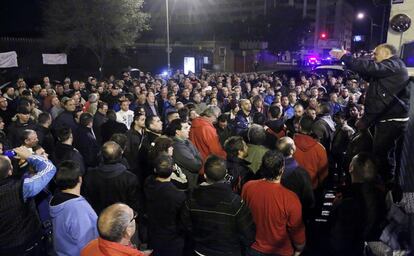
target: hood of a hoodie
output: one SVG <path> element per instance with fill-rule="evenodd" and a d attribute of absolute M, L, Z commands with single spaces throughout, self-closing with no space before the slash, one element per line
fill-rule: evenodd
<path fill-rule="evenodd" d="M 294 140 L 296 147 L 300 149 L 301 151 L 306 152 L 313 148 L 318 142 L 315 139 L 308 135 L 302 134 L 295 134 L 294 139 Z"/>
<path fill-rule="evenodd" d="M 80 196 L 79 197 L 71 199 L 59 204 L 54 206 L 50 205 L 50 214 L 52 218 L 54 218 L 65 212 L 66 207 L 67 208 L 71 208 L 76 207 L 76 204 L 78 204 L 78 202 L 83 201 L 85 201 L 84 197 Z M 75 204 L 75 206 L 73 206 L 74 204 Z"/>
<path fill-rule="evenodd" d="M 121 163 L 116 163 L 112 164 L 102 164 L 95 168 L 99 171 L 97 172 L 98 176 L 100 174 L 105 176 L 105 178 L 112 178 L 116 177 L 126 171 L 128 171 L 127 170 L 126 166 Z"/>
<path fill-rule="evenodd" d="M 331 131 L 335 131 L 335 123 L 332 119 L 330 115 L 324 115 L 326 116 L 322 116 L 321 119 L 325 121 L 328 125 L 330 127 Z"/>
<path fill-rule="evenodd" d="M 214 130 L 214 126 L 206 119 L 202 117 L 199 117 L 192 120 L 191 125 L 192 128 L 196 128 L 206 126 L 212 127 Z"/>

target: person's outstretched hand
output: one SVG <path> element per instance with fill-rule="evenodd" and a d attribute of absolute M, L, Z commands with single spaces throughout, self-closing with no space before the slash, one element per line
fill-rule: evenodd
<path fill-rule="evenodd" d="M 332 49 L 329 53 L 331 57 L 339 60 L 340 59 L 348 52 L 346 50 L 342 48 L 343 49 Z"/>

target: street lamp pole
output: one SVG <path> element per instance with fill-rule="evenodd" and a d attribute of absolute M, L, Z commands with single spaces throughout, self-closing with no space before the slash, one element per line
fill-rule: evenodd
<path fill-rule="evenodd" d="M 169 19 L 169 5 L 168 1 L 170 0 L 165 0 L 166 10 L 166 24 L 167 42 L 167 58 L 168 74 L 170 73 L 170 40 L 170 36 Z"/>
<path fill-rule="evenodd" d="M 369 50 L 371 49 L 373 41 L 373 26 L 374 26 L 373 22 L 373 18 L 370 16 L 368 16 L 370 20 L 370 39 Z"/>

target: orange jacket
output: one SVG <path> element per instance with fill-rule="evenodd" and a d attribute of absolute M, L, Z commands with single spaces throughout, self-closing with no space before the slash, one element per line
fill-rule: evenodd
<path fill-rule="evenodd" d="M 143 252 L 128 246 L 122 245 L 118 243 L 105 240 L 101 238 L 90 241 L 81 251 L 81 256 L 137 256 L 146 256 Z"/>
<path fill-rule="evenodd" d="M 300 166 L 304 168 L 309 174 L 311 178 L 313 189 L 316 189 L 323 181 L 328 175 L 328 160 L 326 151 L 324 147 L 316 140 L 310 136 L 302 134 L 297 134 L 294 136 L 294 140 L 296 147 L 296 151 L 293 156 Z"/>
<path fill-rule="evenodd" d="M 204 162 L 209 155 L 212 154 L 216 155 L 221 158 L 226 159 L 226 153 L 223 149 L 221 145 L 215 128 L 212 123 L 203 117 L 198 117 L 192 121 L 189 138 L 198 150 Z M 204 173 L 203 168 L 200 172 L 201 176 Z"/>

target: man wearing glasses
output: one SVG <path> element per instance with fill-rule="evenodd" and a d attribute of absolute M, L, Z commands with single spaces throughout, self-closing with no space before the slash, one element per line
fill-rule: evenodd
<path fill-rule="evenodd" d="M 94 256 L 115 255 L 126 255 L 140 256 L 151 255 L 150 251 L 146 252 L 138 251 L 130 241 L 136 230 L 136 220 L 138 216 L 130 207 L 124 204 L 118 203 L 105 208 L 100 215 L 98 219 L 98 227 L 99 237 L 88 244 L 81 252 L 81 256 L 94 255 Z"/>

